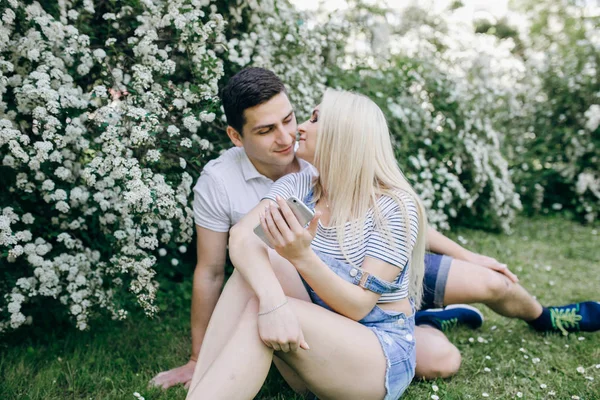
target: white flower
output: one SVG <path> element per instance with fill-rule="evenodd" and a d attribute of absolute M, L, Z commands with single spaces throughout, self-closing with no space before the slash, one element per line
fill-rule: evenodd
<path fill-rule="evenodd" d="M 585 373 L 585 368 L 581 366 L 578 366 L 576 370 L 577 372 L 582 374 Z"/>
<path fill-rule="evenodd" d="M 431 394 L 431 399 L 434 400 L 439 400 L 439 396 L 438 396 L 434 394 L 432 396 Z"/>
<path fill-rule="evenodd" d="M 160 248 L 158 251 L 158 252 L 160 256 L 164 256 L 168 253 L 167 252 L 164 248 Z"/>
<path fill-rule="evenodd" d="M 35 219 L 31 213 L 27 213 L 22 216 L 22 222 L 26 224 L 33 224 L 35 220 Z"/>
<path fill-rule="evenodd" d="M 102 49 L 98 48 L 100 49 L 95 49 L 93 52 L 94 57 L 99 61 L 105 58 L 106 56 L 106 52 Z"/>
<path fill-rule="evenodd" d="M 171 137 L 179 135 L 180 131 L 177 127 L 173 125 L 169 125 L 167 128 L 167 132 Z"/>
<path fill-rule="evenodd" d="M 187 138 L 183 138 L 185 139 L 182 139 L 180 145 L 183 147 L 191 148 L 192 147 L 192 143 L 191 139 Z"/>
<path fill-rule="evenodd" d="M 179 260 L 174 258 L 172 260 L 171 258 L 171 263 L 173 266 L 177 266 L 179 264 Z"/>
<path fill-rule="evenodd" d="M 55 206 L 57 210 L 63 213 L 67 213 L 70 209 L 69 205 L 64 201 L 58 201 Z"/>
<path fill-rule="evenodd" d="M 521 392 L 517 392 L 516 395 L 518 398 L 522 398 L 523 397 L 523 393 Z"/>
<path fill-rule="evenodd" d="M 149 162 L 158 162 L 160 159 L 161 155 L 159 150 L 155 149 L 151 149 L 147 151 L 146 156 L 146 160 Z"/>
<path fill-rule="evenodd" d="M 546 389 L 547 387 L 547 385 L 542 383 L 541 385 L 540 383 L 540 388 L 542 389 Z"/>
<path fill-rule="evenodd" d="M 187 247 L 185 245 L 181 245 L 178 249 L 180 253 L 184 254 L 185 253 L 187 252 Z"/>
<path fill-rule="evenodd" d="M 485 398 L 489 397 L 489 394 L 485 392 L 483 392 L 482 395 L 482 397 L 487 397 Z"/>
<path fill-rule="evenodd" d="M 437 385 L 433 384 L 432 386 L 432 390 L 435 392 L 436 392 L 440 389 L 439 388 Z"/>
<path fill-rule="evenodd" d="M 185 159 L 180 157 L 179 160 L 180 167 L 183 169 L 185 169 L 187 165 L 187 163 Z"/>

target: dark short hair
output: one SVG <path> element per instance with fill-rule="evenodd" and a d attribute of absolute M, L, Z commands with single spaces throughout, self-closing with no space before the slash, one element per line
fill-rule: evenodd
<path fill-rule="evenodd" d="M 246 121 L 244 115 L 244 111 L 249 108 L 265 103 L 281 92 L 286 92 L 284 84 L 273 72 L 263 68 L 254 67 L 250 67 L 242 70 L 231 78 L 221 92 L 221 98 L 228 125 L 234 128 L 241 135 L 243 135 L 242 129 Z"/>

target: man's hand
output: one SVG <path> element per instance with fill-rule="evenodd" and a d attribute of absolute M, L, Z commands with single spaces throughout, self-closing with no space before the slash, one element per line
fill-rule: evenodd
<path fill-rule="evenodd" d="M 310 349 L 304 338 L 300 325 L 296 316 L 289 304 L 280 303 L 285 304 L 270 312 L 258 316 L 258 325 L 259 335 L 264 344 L 276 351 L 284 351 L 282 352 L 296 351 L 300 348 L 307 350 Z"/>
<path fill-rule="evenodd" d="M 517 283 L 519 280 L 517 276 L 512 272 L 508 269 L 507 265 L 499 262 L 494 258 L 483 255 L 469 251 L 466 251 L 465 255 L 463 256 L 463 260 L 477 265 L 491 269 L 507 276 L 512 282 Z"/>
<path fill-rule="evenodd" d="M 149 383 L 149 385 L 159 387 L 163 389 L 167 389 L 178 384 L 183 384 L 187 390 L 191 382 L 196 364 L 196 361 L 190 360 L 185 365 L 166 371 L 161 372 L 154 377 Z"/>

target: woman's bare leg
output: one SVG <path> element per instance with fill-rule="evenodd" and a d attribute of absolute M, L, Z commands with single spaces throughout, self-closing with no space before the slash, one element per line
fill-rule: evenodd
<path fill-rule="evenodd" d="M 429 326 L 425 325 L 416 327 L 415 332 L 417 357 L 416 376 L 420 378 L 427 379 L 446 378 L 455 375 L 459 370 L 461 363 L 461 356 L 459 351 L 448 339 L 443 332 Z"/>
<path fill-rule="evenodd" d="M 382 399 L 385 395 L 385 382 L 386 361 L 378 340 L 371 330 L 349 319 L 313 304 L 295 299 L 289 299 L 288 306 L 293 308 L 298 318 L 306 340 L 312 349 L 278 354 L 301 378 L 316 395 L 323 399 Z M 274 352 L 263 344 L 258 334 L 258 302 L 253 298 L 248 303 L 230 339 L 195 387 L 190 388 L 188 398 L 194 400 L 207 399 L 253 399 L 265 380 Z"/>
<path fill-rule="evenodd" d="M 238 271 L 234 271 L 226 284 L 213 313 L 205 335 L 190 387 L 197 383 L 220 352 L 231 335 L 248 302 L 255 294 Z M 288 296 L 311 302 L 310 299 L 295 268 L 288 262 L 273 251 L 269 252 L 273 269 L 282 286 L 284 293 Z M 296 391 L 303 391 L 300 382 L 289 372 L 284 369 L 280 371 L 286 380 Z"/>

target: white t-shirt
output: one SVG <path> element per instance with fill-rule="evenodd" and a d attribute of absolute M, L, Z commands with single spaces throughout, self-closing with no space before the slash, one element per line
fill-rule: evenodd
<path fill-rule="evenodd" d="M 273 181 L 258 172 L 247 156 L 243 148 L 235 147 L 226 151 L 219 157 L 206 164 L 194 188 L 194 197 L 193 206 L 195 225 L 217 232 L 227 232 L 234 225 L 247 213 L 254 208 L 269 191 Z M 301 171 L 310 170 L 317 173 L 312 165 L 299 158 Z"/>

